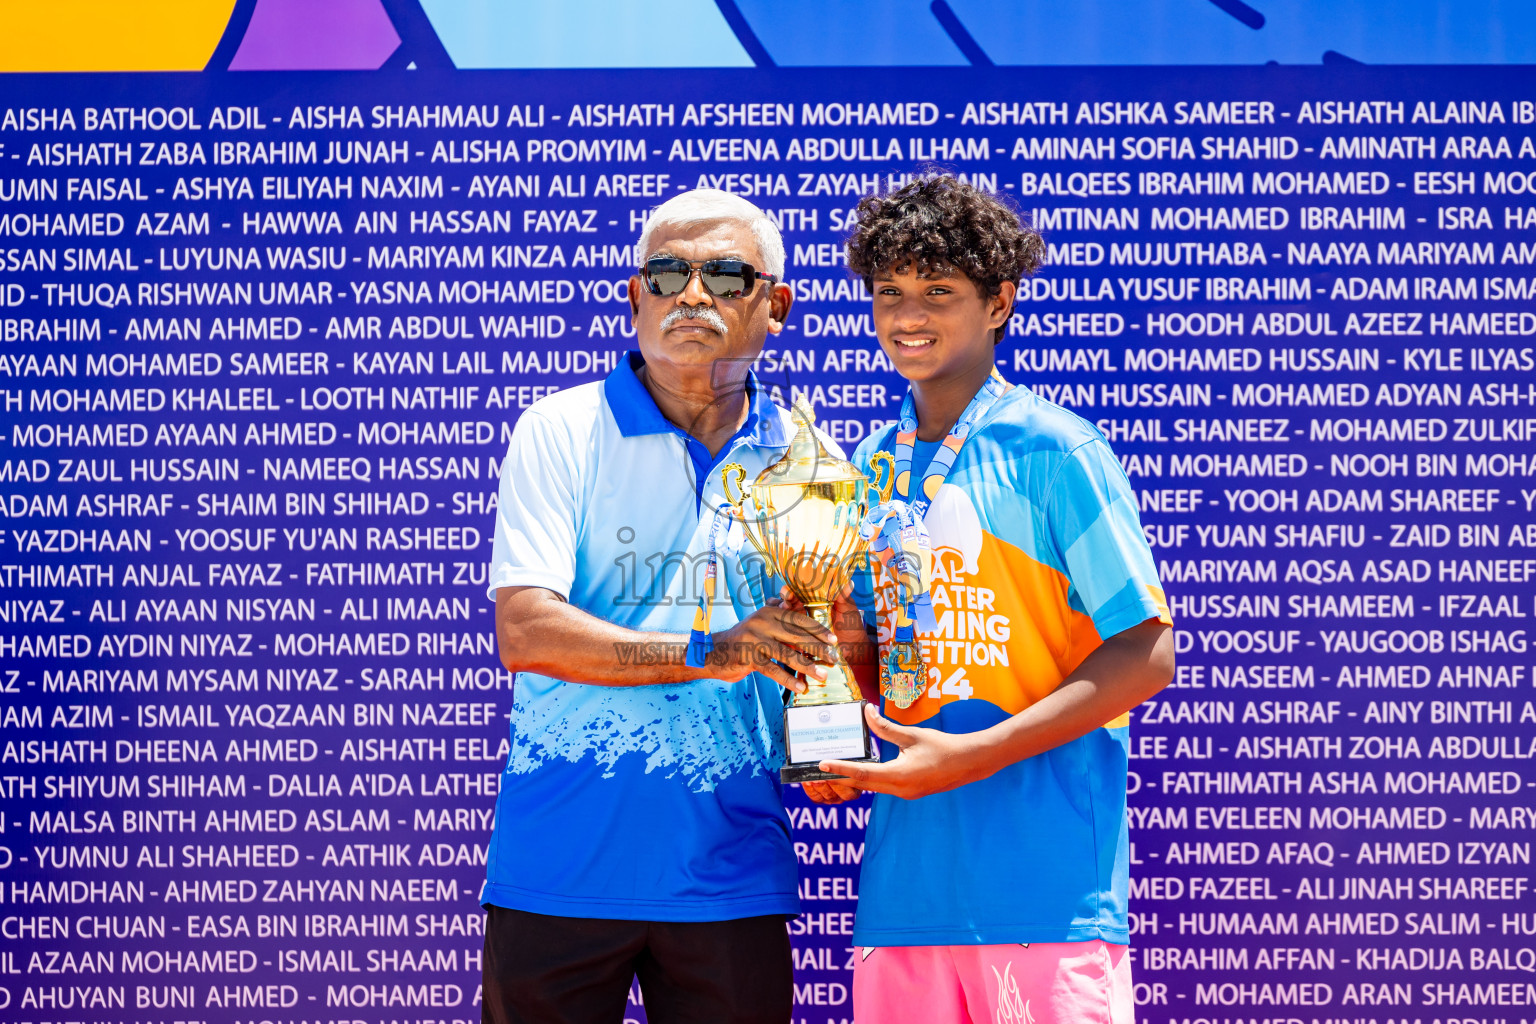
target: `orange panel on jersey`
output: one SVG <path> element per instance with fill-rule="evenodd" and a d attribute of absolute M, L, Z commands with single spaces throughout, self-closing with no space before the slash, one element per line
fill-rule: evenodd
<path fill-rule="evenodd" d="M 905 711 L 890 704 L 885 713 L 898 722 L 914 725 L 935 716 L 944 705 L 962 699 L 982 699 L 1012 715 L 1049 694 L 1102 641 L 1088 616 L 1069 607 L 1067 577 L 1030 557 L 1021 550 L 983 531 L 973 571 L 967 572 L 965 553 L 943 546 L 934 551 L 933 606 L 939 629 L 936 634 L 919 634 L 929 675 L 929 689 Z M 890 639 L 894 612 L 895 588 L 883 584 L 878 593 L 882 643 Z"/>

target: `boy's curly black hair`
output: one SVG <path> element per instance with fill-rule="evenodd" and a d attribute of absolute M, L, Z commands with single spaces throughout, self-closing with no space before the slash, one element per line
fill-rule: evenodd
<path fill-rule="evenodd" d="M 986 193 L 947 174 L 921 175 L 892 193 L 865 197 L 857 206 L 857 225 L 846 241 L 847 266 L 871 287 L 874 274 L 885 271 L 958 272 L 976 284 L 984 296 L 995 297 L 1004 281 L 1016 281 L 1038 269 L 1046 257 L 1046 244 L 1034 229 L 1021 223 L 1018 213 L 1001 197 Z M 1007 324 L 997 330 L 994 342 L 1001 341 Z"/>

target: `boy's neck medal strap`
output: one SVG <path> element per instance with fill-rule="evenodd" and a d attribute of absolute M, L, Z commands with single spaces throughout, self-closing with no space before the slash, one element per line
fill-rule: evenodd
<path fill-rule="evenodd" d="M 904 399 L 895 437 L 893 506 L 904 506 L 901 512 L 888 513 L 880 533 L 891 521 L 899 525 L 903 564 L 910 561 L 907 545 L 915 541 L 918 550 L 910 554 L 918 560 L 916 586 L 909 586 L 905 574 L 898 572 L 897 622 L 893 641 L 879 662 L 882 693 L 899 708 L 906 709 L 920 697 L 927 684 L 927 672 L 914 633 L 914 621 L 927 630 L 936 629 L 929 592 L 929 541 L 924 519 L 972 429 L 998 399 L 1013 387 L 994 369 L 930 460 L 918 496 L 909 499 L 913 456 L 918 424 L 913 396 L 910 387 Z M 888 554 L 882 561 L 890 565 Z"/>
<path fill-rule="evenodd" d="M 871 553 L 897 582 L 897 640 L 879 660 L 881 692 L 900 707 L 906 708 L 914 702 L 924 687 L 924 672 L 919 651 L 912 639 L 911 613 L 921 613 L 915 604 L 916 595 L 926 595 L 926 580 L 931 576 L 929 539 L 925 525 L 904 500 L 894 499 L 879 504 L 869 513 L 861 527 L 861 534 L 870 542 Z M 931 607 L 925 606 L 928 617 L 932 617 Z"/>

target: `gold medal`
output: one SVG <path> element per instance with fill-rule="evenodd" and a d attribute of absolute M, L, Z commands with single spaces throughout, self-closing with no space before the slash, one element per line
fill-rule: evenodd
<path fill-rule="evenodd" d="M 881 662 L 881 685 L 884 696 L 899 708 L 905 709 L 911 706 L 922 694 L 925 687 L 926 673 L 922 660 L 921 651 L 916 643 L 899 641 L 891 644 L 886 656 Z"/>

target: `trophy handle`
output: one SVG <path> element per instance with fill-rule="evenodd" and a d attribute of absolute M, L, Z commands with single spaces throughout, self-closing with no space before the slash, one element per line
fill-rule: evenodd
<path fill-rule="evenodd" d="M 727 502 L 731 507 L 733 516 L 740 524 L 745 535 L 754 548 L 763 556 L 768 566 L 776 572 L 771 554 L 748 522 L 743 507 L 745 492 L 741 486 L 746 476 L 745 468 L 740 463 L 730 463 L 721 469 L 722 490 Z"/>
<path fill-rule="evenodd" d="M 743 513 L 742 506 L 745 496 L 744 492 L 741 486 L 746 474 L 744 467 L 738 463 L 731 463 L 723 467 L 721 473 L 723 494 L 738 517 L 742 517 Z M 733 488 L 736 493 L 733 498 L 732 494 Z"/>
<path fill-rule="evenodd" d="M 881 503 L 890 501 L 893 492 L 895 473 L 895 459 L 890 453 L 883 451 L 877 451 L 870 456 L 870 467 L 876 477 L 875 487 L 879 494 Z M 881 483 L 882 474 L 878 471 L 882 467 L 886 470 Z"/>

